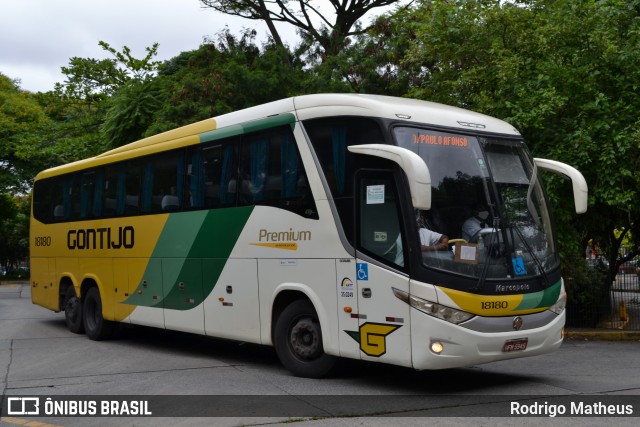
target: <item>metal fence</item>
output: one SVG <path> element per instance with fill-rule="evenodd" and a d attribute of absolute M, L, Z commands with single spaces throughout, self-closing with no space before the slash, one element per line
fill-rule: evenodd
<path fill-rule="evenodd" d="M 640 330 L 640 276 L 639 263 L 635 260 L 623 264 L 619 269 L 615 279 L 609 287 L 605 278 L 597 287 L 603 291 L 597 292 L 593 288 L 589 290 L 591 298 L 580 300 L 574 297 L 567 305 L 567 327 L 600 328 L 630 330 Z M 591 270 L 593 275 L 598 274 L 595 270 Z"/>
<path fill-rule="evenodd" d="M 631 261 L 622 265 L 619 270 L 615 280 L 612 284 L 611 291 L 611 306 L 610 327 L 622 329 L 640 330 L 640 272 L 636 261 Z"/>

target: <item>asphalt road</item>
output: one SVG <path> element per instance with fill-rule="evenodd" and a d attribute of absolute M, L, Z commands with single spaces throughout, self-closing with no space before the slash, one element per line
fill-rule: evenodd
<path fill-rule="evenodd" d="M 640 341 L 617 342 L 575 339 L 566 341 L 559 351 L 548 355 L 444 371 L 415 371 L 405 368 L 351 361 L 345 362 L 338 373 L 330 379 L 316 380 L 292 377 L 280 364 L 272 348 L 141 327 L 121 328 L 114 339 L 106 342 L 94 342 L 81 335 L 72 334 L 66 329 L 63 316 L 31 304 L 29 285 L 1 285 L 0 290 L 0 381 L 6 413 L 6 397 L 37 396 L 60 399 L 108 400 L 110 396 L 151 401 L 155 416 L 117 418 L 4 415 L 0 426 L 102 426 L 297 425 L 304 427 L 366 425 L 452 425 L 603 425 L 613 418 L 597 413 L 582 417 L 548 417 L 552 407 L 599 403 L 630 406 L 634 417 L 615 418 L 614 425 L 637 425 L 640 410 Z M 510 414 L 514 400 L 544 413 L 542 419 Z M 209 415 L 196 418 L 194 414 Z"/>

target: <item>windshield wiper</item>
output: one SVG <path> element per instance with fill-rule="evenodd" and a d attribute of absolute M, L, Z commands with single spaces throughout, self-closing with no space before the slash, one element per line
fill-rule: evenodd
<path fill-rule="evenodd" d="M 494 218 L 492 229 L 490 242 L 487 245 L 487 242 L 484 242 L 484 236 L 481 235 L 478 237 L 483 239 L 484 249 L 485 255 L 485 259 L 482 271 L 479 279 L 476 285 L 472 290 L 475 291 L 483 291 L 489 264 L 488 260 L 489 258 L 489 251 L 493 247 L 494 235 L 497 240 L 496 244 L 497 244 L 499 251 L 499 241 L 497 224 L 497 220 Z M 479 260 L 482 261 L 481 255 Z"/>

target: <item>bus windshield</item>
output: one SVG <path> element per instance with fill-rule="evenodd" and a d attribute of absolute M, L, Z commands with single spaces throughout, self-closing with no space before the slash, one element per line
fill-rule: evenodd
<path fill-rule="evenodd" d="M 394 136 L 398 145 L 417 153 L 425 162 L 430 170 L 432 185 L 432 205 L 430 210 L 417 215 L 417 225 L 447 236 L 450 244 L 448 250 L 422 251 L 423 264 L 427 267 L 474 277 L 481 283 L 486 279 L 524 278 L 545 275 L 559 266 L 545 197 L 532 160 L 523 142 L 519 140 L 457 134 L 414 127 L 401 126 L 394 128 Z"/>

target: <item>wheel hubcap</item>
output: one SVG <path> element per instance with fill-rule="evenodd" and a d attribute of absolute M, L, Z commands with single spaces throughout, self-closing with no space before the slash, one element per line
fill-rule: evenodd
<path fill-rule="evenodd" d="M 65 309 L 65 314 L 66 314 L 68 318 L 73 318 L 77 317 L 78 313 L 79 306 L 78 301 L 75 297 L 68 299 Z"/>
<path fill-rule="evenodd" d="M 312 359 L 317 358 L 321 347 L 319 332 L 317 325 L 309 318 L 300 320 L 291 328 L 290 341 L 293 350 L 297 356 L 303 359 Z"/>

